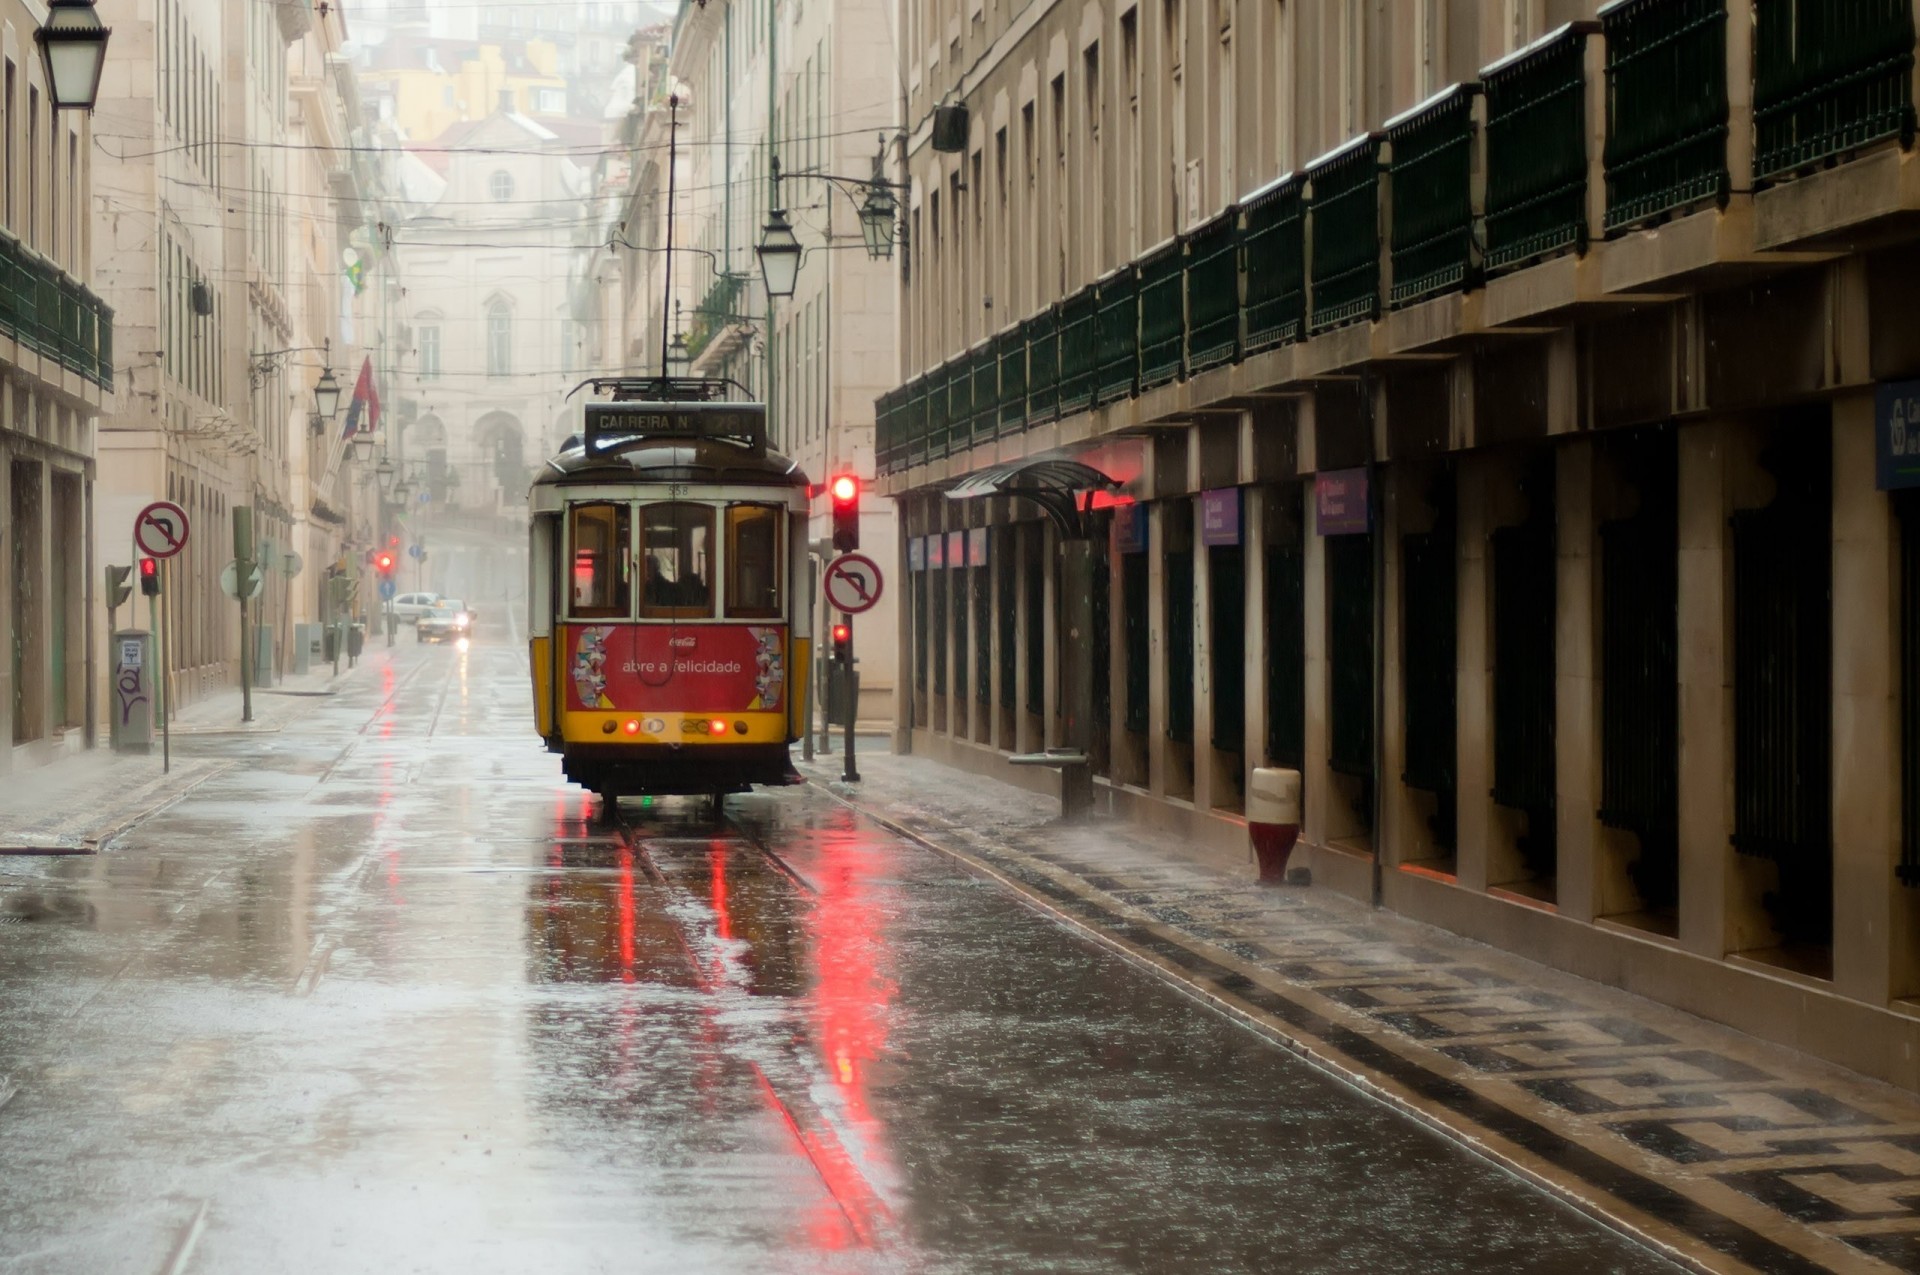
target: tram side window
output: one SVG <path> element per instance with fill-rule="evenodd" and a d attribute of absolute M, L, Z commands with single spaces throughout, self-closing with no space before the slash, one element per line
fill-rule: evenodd
<path fill-rule="evenodd" d="M 629 507 L 611 504 L 585 504 L 572 507 L 571 614 L 583 618 L 629 618 L 631 608 L 628 567 Z"/>
<path fill-rule="evenodd" d="M 713 576 L 714 508 L 684 501 L 650 504 L 642 508 L 643 561 L 645 574 L 640 614 L 648 618 L 704 618 L 713 615 Z"/>
<path fill-rule="evenodd" d="M 780 618 L 781 612 L 780 585 L 782 553 L 781 530 L 786 511 L 778 507 L 762 505 L 737 505 L 727 508 L 728 552 L 728 583 L 727 614 L 729 618 L 752 619 Z"/>

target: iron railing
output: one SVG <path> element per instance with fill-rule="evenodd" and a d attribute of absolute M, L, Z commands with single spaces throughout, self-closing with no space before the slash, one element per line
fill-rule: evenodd
<path fill-rule="evenodd" d="M 1726 153 L 1729 121 L 1725 0 L 1619 0 L 1600 13 L 1606 43 L 1608 130 L 1605 151 L 1607 193 L 1605 225 L 1609 231 L 1626 228 L 1708 199 L 1725 200 L 1730 184 Z"/>
<path fill-rule="evenodd" d="M 1049 306 L 1028 320 L 1023 329 L 1027 353 L 1026 423 L 1030 426 L 1054 419 L 1060 412 L 1061 387 L 1058 326 L 1059 306 Z"/>
<path fill-rule="evenodd" d="M 1241 302 L 1240 291 L 1238 208 L 1230 208 L 1184 236 L 1185 253 L 1183 265 L 1186 306 L 1186 371 L 1190 375 L 1239 359 Z"/>
<path fill-rule="evenodd" d="M 1245 282 L 1243 350 L 1250 354 L 1300 339 L 1304 331 L 1306 294 L 1305 259 L 1306 200 L 1304 175 L 1296 173 L 1287 175 L 1246 200 L 1241 235 L 1241 261 Z"/>
<path fill-rule="evenodd" d="M 1763 178 L 1794 170 L 1892 136 L 1911 144 L 1915 129 L 1912 83 L 1916 42 L 1913 10 L 1909 0 L 1755 0 L 1754 60 L 1754 176 Z"/>
<path fill-rule="evenodd" d="M 994 347 L 999 386 L 997 422 L 999 435 L 1015 433 L 1024 428 L 1028 418 L 1026 324 L 1006 329 L 995 338 Z"/>
<path fill-rule="evenodd" d="M 1389 147 L 1391 305 L 1400 306 L 1477 283 L 1479 247 L 1476 241 L 1475 150 L 1477 126 L 1473 112 L 1479 84 L 1456 84 L 1413 111 L 1388 124 L 1384 131 Z"/>
<path fill-rule="evenodd" d="M 1584 252 L 1588 237 L 1587 45 L 1600 26 L 1584 22 L 1571 24 L 1552 37 L 1485 71 L 1483 80 L 1486 108 L 1485 268 L 1490 272 L 1517 267 L 1569 248 Z"/>
<path fill-rule="evenodd" d="M 1061 303 L 1057 313 L 1058 335 L 1058 413 L 1064 416 L 1089 408 L 1094 400 L 1098 351 L 1096 336 L 1099 302 L 1095 285 L 1088 285 Z"/>
<path fill-rule="evenodd" d="M 1130 264 L 1104 275 L 1097 285 L 1096 360 L 1095 403 L 1102 404 L 1125 398 L 1138 392 L 1139 345 L 1138 274 L 1136 267 Z"/>
<path fill-rule="evenodd" d="M 1141 392 L 1172 381 L 1184 374 L 1184 346 L 1187 327 L 1184 293 L 1184 246 L 1178 239 L 1167 241 L 1143 256 L 1138 263 L 1138 382 Z"/>
<path fill-rule="evenodd" d="M 1380 201 L 1379 160 L 1382 138 L 1370 133 L 1352 141 L 1308 168 L 1308 205 L 1312 231 L 1309 253 L 1310 307 L 1308 330 L 1316 332 L 1359 320 L 1377 318 L 1380 311 Z"/>
<path fill-rule="evenodd" d="M 970 442 L 975 445 L 990 441 L 997 436 L 1000 406 L 999 361 L 997 344 L 992 338 L 977 345 L 968 358 L 968 368 L 972 411 L 970 415 Z"/>
<path fill-rule="evenodd" d="M 708 289 L 685 334 L 689 358 L 697 358 L 707 347 L 718 333 L 731 322 L 735 307 L 744 291 L 743 276 L 722 274 Z"/>
<path fill-rule="evenodd" d="M 112 310 L 86 287 L 9 234 L 0 231 L 0 332 L 106 390 L 113 388 L 112 345 Z"/>

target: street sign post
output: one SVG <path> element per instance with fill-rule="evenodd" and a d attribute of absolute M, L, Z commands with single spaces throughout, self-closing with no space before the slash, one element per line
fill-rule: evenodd
<path fill-rule="evenodd" d="M 859 553 L 845 553 L 834 559 L 827 567 L 824 586 L 826 599 L 832 607 L 850 615 L 862 613 L 876 605 L 883 593 L 883 580 L 880 568 L 871 558 Z"/>
<path fill-rule="evenodd" d="M 169 558 L 180 552 L 188 540 L 190 529 L 188 517 L 184 509 L 170 501 L 154 501 L 141 510 L 136 517 L 134 527 L 134 540 L 140 551 L 145 555 L 157 558 Z"/>
<path fill-rule="evenodd" d="M 258 563 L 248 563 L 247 588 L 243 598 L 238 586 L 238 570 L 236 561 L 231 561 L 223 568 L 220 580 L 221 589 L 231 598 L 248 601 L 258 599 L 264 587 L 264 572 Z"/>

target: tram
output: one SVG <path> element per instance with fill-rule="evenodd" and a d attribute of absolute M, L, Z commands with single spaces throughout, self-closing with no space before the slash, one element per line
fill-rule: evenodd
<path fill-rule="evenodd" d="M 549 750 L 561 754 L 568 779 L 600 795 L 609 814 L 623 795 L 722 795 L 800 781 L 787 752 L 804 727 L 810 663 L 810 577 L 806 567 L 810 482 L 793 462 L 767 449 L 765 405 L 724 399 L 733 383 L 687 377 L 589 381 L 611 400 L 586 403 L 583 431 L 548 462 L 530 490 L 529 654 L 538 731 Z"/>

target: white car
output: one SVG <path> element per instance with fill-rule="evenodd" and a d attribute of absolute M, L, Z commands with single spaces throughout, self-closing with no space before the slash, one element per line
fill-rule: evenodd
<path fill-rule="evenodd" d="M 416 592 L 397 596 L 392 601 L 391 606 L 392 612 L 398 622 L 410 622 L 415 621 L 441 603 L 439 595 L 431 592 Z"/>

